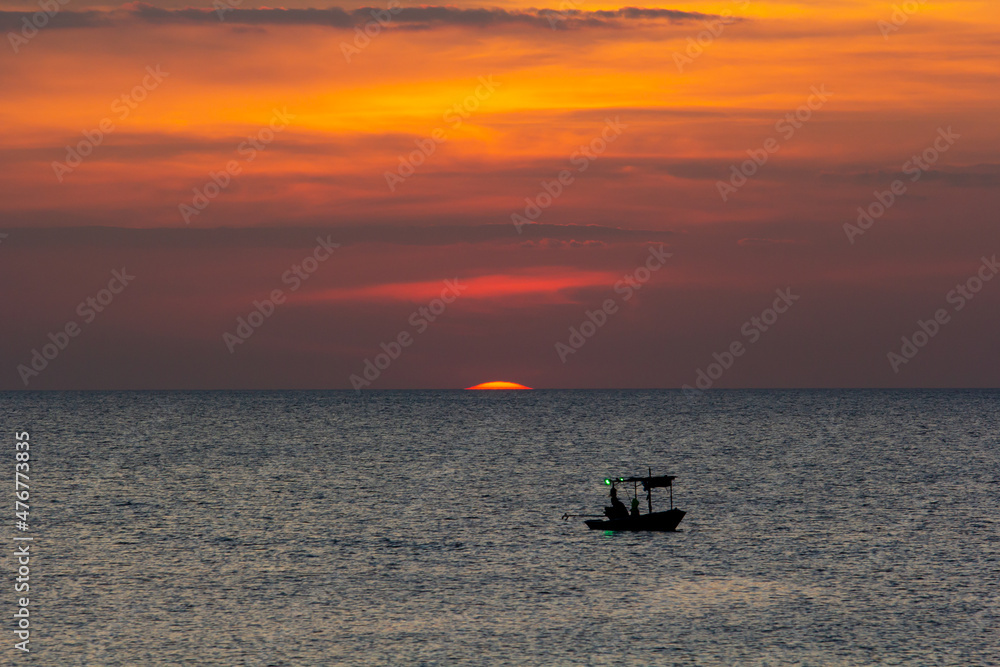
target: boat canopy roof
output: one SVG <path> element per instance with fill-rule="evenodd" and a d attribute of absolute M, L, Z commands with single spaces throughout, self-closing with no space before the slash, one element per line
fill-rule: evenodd
<path fill-rule="evenodd" d="M 672 480 L 676 479 L 676 476 L 657 476 L 653 477 L 649 476 L 635 477 L 618 478 L 618 482 L 637 482 L 641 483 L 644 489 L 667 487 L 672 486 Z"/>

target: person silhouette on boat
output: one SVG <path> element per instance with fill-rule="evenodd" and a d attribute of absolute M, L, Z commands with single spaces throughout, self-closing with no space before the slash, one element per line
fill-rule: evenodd
<path fill-rule="evenodd" d="M 628 510 L 624 504 L 618 498 L 616 489 L 613 485 L 610 492 L 611 502 L 611 507 L 605 509 L 605 515 L 610 519 L 626 519 L 630 516 Z"/>
<path fill-rule="evenodd" d="M 637 498 L 633 498 L 631 502 L 631 507 L 630 514 L 631 518 L 639 518 L 640 514 L 639 509 L 639 502 Z"/>

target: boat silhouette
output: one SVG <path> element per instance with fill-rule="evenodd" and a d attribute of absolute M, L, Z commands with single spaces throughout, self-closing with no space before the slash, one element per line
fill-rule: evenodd
<path fill-rule="evenodd" d="M 649 475 L 643 476 L 605 478 L 604 483 L 610 487 L 611 506 L 604 509 L 605 519 L 591 519 L 584 521 L 590 529 L 617 531 L 645 531 L 674 532 L 687 512 L 673 507 L 672 488 L 675 476 L 652 476 L 650 468 Z M 670 510 L 654 512 L 652 506 L 651 492 L 653 488 L 670 488 Z M 633 483 L 632 508 L 631 513 L 617 498 L 617 486 Z M 638 487 L 640 483 L 646 493 L 648 513 L 642 515 L 638 509 Z M 595 516 L 593 515 L 576 515 L 564 514 L 563 520 L 573 516 Z"/>

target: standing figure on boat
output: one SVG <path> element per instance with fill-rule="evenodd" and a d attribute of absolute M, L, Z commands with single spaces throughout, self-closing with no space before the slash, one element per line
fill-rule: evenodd
<path fill-rule="evenodd" d="M 651 468 L 647 467 L 646 475 L 633 476 L 605 477 L 602 482 L 610 489 L 611 507 L 604 507 L 604 518 L 592 518 L 584 521 L 588 528 L 594 530 L 617 531 L 639 531 L 674 532 L 686 513 L 673 505 L 673 481 L 677 477 L 669 475 L 653 476 Z M 652 490 L 657 488 L 669 489 L 669 510 L 653 511 Z M 631 502 L 631 514 L 623 502 L 619 500 L 616 484 L 625 484 L 626 494 Z M 640 514 L 638 496 L 640 483 L 646 494 L 648 512 Z M 628 493 L 627 484 L 633 484 L 633 493 Z M 563 519 L 578 515 L 564 514 Z"/>
<path fill-rule="evenodd" d="M 605 508 L 604 513 L 610 519 L 627 519 L 629 516 L 628 508 L 617 498 L 617 490 L 613 484 L 610 492 L 611 502 L 611 507 Z"/>

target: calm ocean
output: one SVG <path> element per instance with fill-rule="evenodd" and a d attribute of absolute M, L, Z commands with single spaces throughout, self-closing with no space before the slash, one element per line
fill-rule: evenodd
<path fill-rule="evenodd" d="M 691 402 L 678 391 L 384 392 L 210 392 L 0 393 L 6 484 L 2 665 L 1000 665 L 1000 391 L 830 391 L 718 391 Z M 603 477 L 644 473 L 649 465 L 655 474 L 677 475 L 673 502 L 688 513 L 675 534 L 606 534 L 562 513 L 598 513 L 608 499 Z M 13 535 L 32 535 L 30 657 L 14 651 Z M 31 433 L 31 513 L 28 533 L 13 530 L 14 433 Z M 657 490 L 653 509 L 667 508 L 668 495 Z"/>

